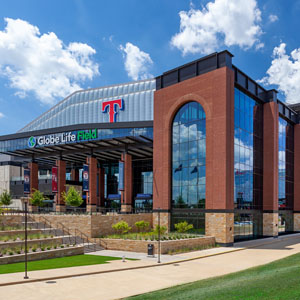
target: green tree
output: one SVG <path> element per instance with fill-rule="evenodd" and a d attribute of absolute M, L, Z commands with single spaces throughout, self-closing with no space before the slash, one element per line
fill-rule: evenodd
<path fill-rule="evenodd" d="M 175 228 L 177 232 L 182 233 L 184 233 L 192 229 L 193 229 L 193 225 L 192 224 L 188 224 L 188 222 L 186 221 L 182 221 L 184 222 L 180 222 L 174 225 Z"/>
<path fill-rule="evenodd" d="M 63 192 L 62 194 L 64 201 L 67 204 L 65 205 L 77 207 L 81 205 L 83 202 L 83 200 L 81 196 L 79 191 L 77 191 L 72 185 L 68 190 L 68 192 L 67 193 Z"/>
<path fill-rule="evenodd" d="M 43 193 L 38 190 L 35 189 L 33 193 L 31 195 L 29 199 L 30 204 L 33 206 L 37 206 L 41 207 L 44 206 L 44 202 L 43 202 L 45 198 Z"/>
<path fill-rule="evenodd" d="M 135 226 L 137 227 L 138 231 L 139 232 L 143 231 L 147 228 L 149 228 L 150 224 L 149 222 L 145 222 L 144 220 L 140 221 L 135 222 Z"/>
<path fill-rule="evenodd" d="M 167 231 L 167 227 L 165 226 L 159 226 L 158 223 L 155 227 L 154 233 L 155 232 L 156 234 L 160 233 L 160 235 L 164 235 Z"/>
<path fill-rule="evenodd" d="M 0 202 L 2 205 L 9 206 L 12 202 L 12 198 L 10 194 L 7 190 L 4 190 L 0 197 Z"/>
<path fill-rule="evenodd" d="M 128 223 L 124 221 L 121 221 L 117 223 L 112 225 L 112 228 L 118 232 L 116 233 L 120 233 L 124 234 L 128 233 L 132 228 L 128 225 Z"/>

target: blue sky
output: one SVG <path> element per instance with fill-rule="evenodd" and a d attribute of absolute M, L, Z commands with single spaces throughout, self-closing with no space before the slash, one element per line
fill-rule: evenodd
<path fill-rule="evenodd" d="M 277 88 L 280 92 L 279 98 L 291 103 L 299 102 L 300 88 L 300 38 L 298 29 L 300 28 L 300 0 L 213 0 L 209 1 L 161 0 L 112 0 L 108 1 L 84 0 L 9 0 L 0 0 L 0 135 L 14 133 L 76 89 L 103 86 L 156 76 L 167 70 L 201 57 L 212 52 L 227 49 L 234 54 L 233 63 L 254 79 L 259 80 L 267 88 Z"/>

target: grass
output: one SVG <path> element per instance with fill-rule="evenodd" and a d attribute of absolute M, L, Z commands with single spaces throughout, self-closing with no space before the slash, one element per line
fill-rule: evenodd
<path fill-rule="evenodd" d="M 46 259 L 48 260 L 32 261 L 28 262 L 28 271 L 43 270 L 61 268 L 73 267 L 78 266 L 82 266 L 108 263 L 109 261 L 116 260 L 121 260 L 121 258 L 105 256 L 89 255 L 75 255 L 77 256 L 72 256 L 60 258 Z M 0 265 L 0 274 L 14 273 L 19 272 L 24 272 L 24 262 L 20 263 L 16 263 L 12 264 Z"/>
<path fill-rule="evenodd" d="M 287 258 L 262 266 L 231 274 L 210 279 L 198 281 L 193 283 L 182 285 L 150 293 L 128 298 L 132 300 L 150 300 L 154 299 L 167 300 L 182 300 L 207 299 L 212 300 L 216 299 L 241 300 L 277 300 L 300 299 L 300 253 Z"/>

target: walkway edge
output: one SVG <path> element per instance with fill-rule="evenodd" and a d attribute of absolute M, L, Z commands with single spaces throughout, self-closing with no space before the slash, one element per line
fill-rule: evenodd
<path fill-rule="evenodd" d="M 211 254 L 185 259 L 179 260 L 163 263 L 144 266 L 133 267 L 118 269 L 99 271 L 90 272 L 73 274 L 60 276 L 48 277 L 37 279 L 31 279 L 27 280 L 10 282 L 6 283 L 0 283 L 0 287 L 7 286 L 23 284 L 30 283 L 38 282 L 51 281 L 61 279 L 65 279 L 75 277 L 87 276 L 94 275 L 117 272 L 134 270 L 158 267 L 181 263 L 211 257 L 241 251 L 248 249 L 255 248 L 261 246 L 278 242 L 287 239 L 295 237 L 294 233 L 292 235 L 284 236 L 278 239 L 272 239 L 267 242 L 251 246 L 243 247 L 217 253 Z"/>

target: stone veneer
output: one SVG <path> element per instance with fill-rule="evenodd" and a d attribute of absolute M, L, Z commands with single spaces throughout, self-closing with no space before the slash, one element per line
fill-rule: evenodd
<path fill-rule="evenodd" d="M 166 227 L 168 232 L 170 231 L 171 221 L 171 214 L 167 212 L 160 212 L 160 226 L 164 226 Z M 157 224 L 158 226 L 158 212 L 154 212 L 153 215 L 153 227 L 154 229 Z"/>
<path fill-rule="evenodd" d="M 105 215 L 100 214 L 90 215 L 53 215 L 49 214 L 43 215 L 51 224 L 55 228 L 57 223 L 61 223 L 74 233 L 74 230 L 77 229 L 81 231 L 89 237 L 98 237 L 102 235 L 106 235 L 115 233 L 113 229 L 112 230 L 112 225 L 122 220 L 127 222 L 132 228 L 133 233 L 136 229 L 134 225 L 135 222 L 143 220 L 149 222 L 152 228 L 152 213 L 146 213 L 144 214 L 127 214 Z M 30 216 L 39 222 L 39 215 L 34 215 L 34 214 Z"/>
<path fill-rule="evenodd" d="M 0 224 L 5 226 L 9 226 L 17 224 L 21 224 L 23 219 L 22 220 L 23 216 L 21 215 L 0 215 Z"/>
<path fill-rule="evenodd" d="M 278 236 L 278 213 L 263 213 L 263 236 Z"/>
<path fill-rule="evenodd" d="M 293 224 L 294 226 L 294 231 L 300 231 L 300 213 L 295 213 L 293 214 L 294 220 Z"/>
<path fill-rule="evenodd" d="M 28 261 L 31 261 L 48 259 L 61 257 L 79 255 L 84 254 L 84 247 L 82 246 L 75 246 L 77 247 L 72 247 L 60 249 L 51 250 L 47 251 L 31 253 L 28 253 Z M 14 263 L 20 262 L 24 262 L 24 257 L 25 257 L 24 253 L 19 255 L 15 255 L 11 256 L 0 257 L 0 265 Z"/>
<path fill-rule="evenodd" d="M 154 244 L 154 253 L 157 254 L 158 245 L 158 241 L 131 240 L 115 239 L 97 239 L 101 246 L 105 248 L 105 249 L 114 250 L 126 251 L 147 253 L 148 244 Z M 191 249 L 196 247 L 207 246 L 215 246 L 215 237 L 200 237 L 198 238 L 185 239 L 179 240 L 161 241 L 161 254 L 166 254 L 170 251 L 178 250 L 184 248 L 189 248 Z"/>
<path fill-rule="evenodd" d="M 233 243 L 234 241 L 234 214 L 232 213 L 206 213 L 205 216 L 205 231 L 206 235 L 215 237 L 217 243 L 229 245 Z"/>
<path fill-rule="evenodd" d="M 61 237 L 54 237 L 52 238 L 48 238 L 38 239 L 28 240 L 28 246 L 34 245 L 43 246 L 47 246 L 50 244 L 62 244 L 63 242 L 63 238 Z M 13 242 L 13 241 L 4 242 L 0 242 L 0 250 L 8 248 L 21 247 L 21 246 L 24 247 L 24 240 L 22 241 L 17 241 Z"/>

